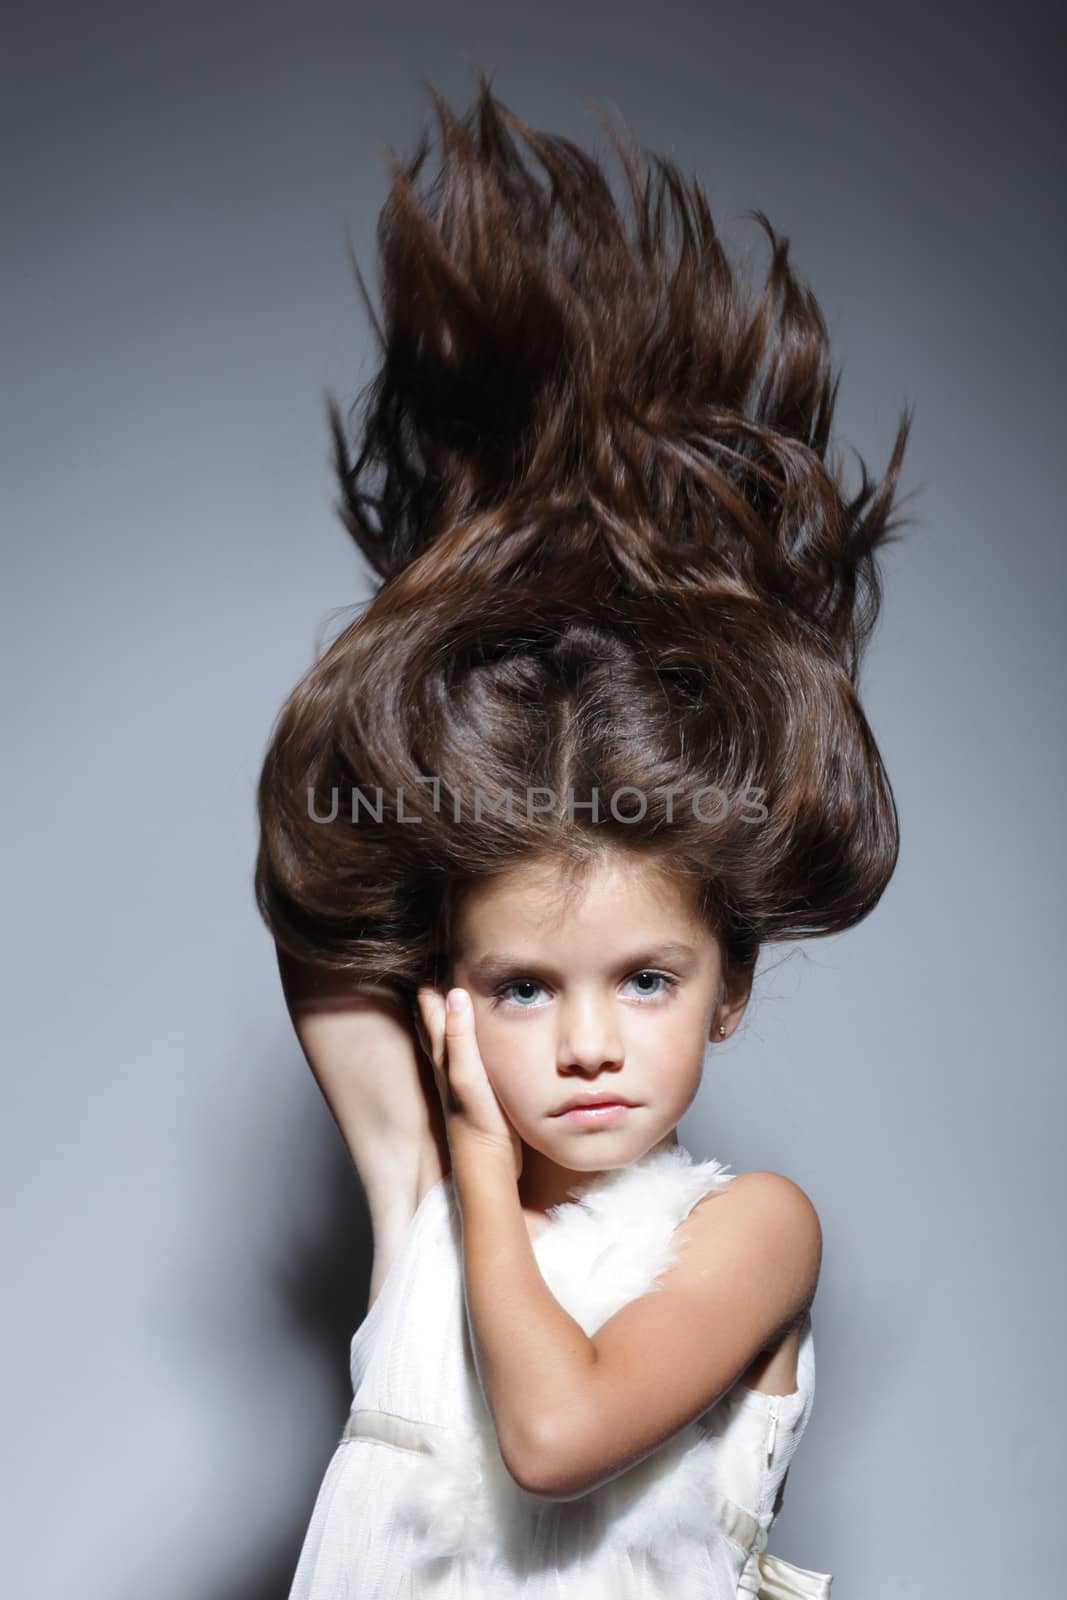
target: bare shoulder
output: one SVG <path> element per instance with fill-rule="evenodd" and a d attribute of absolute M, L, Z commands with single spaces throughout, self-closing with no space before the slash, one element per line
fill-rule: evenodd
<path fill-rule="evenodd" d="M 723 1192 L 733 1196 L 745 1196 L 747 1202 L 779 1209 L 787 1217 L 790 1213 L 800 1219 L 806 1217 L 810 1225 L 818 1225 L 818 1217 L 813 1203 L 805 1190 L 788 1176 L 774 1171 L 758 1169 L 737 1174 Z"/>
<path fill-rule="evenodd" d="M 764 1264 L 769 1271 L 781 1271 L 795 1287 L 797 1316 L 801 1314 L 814 1296 L 821 1266 L 823 1239 L 819 1215 L 806 1190 L 787 1176 L 770 1170 L 754 1170 L 741 1173 L 698 1205 L 687 1220 L 687 1232 L 699 1254 L 702 1248 L 720 1258 L 724 1241 L 729 1240 L 731 1247 Z"/>
<path fill-rule="evenodd" d="M 734 1206 L 744 1209 L 755 1221 L 787 1232 L 798 1242 L 821 1243 L 821 1226 L 816 1208 L 806 1191 L 788 1176 L 774 1171 L 759 1169 L 739 1173 L 720 1193 L 730 1198 Z"/>

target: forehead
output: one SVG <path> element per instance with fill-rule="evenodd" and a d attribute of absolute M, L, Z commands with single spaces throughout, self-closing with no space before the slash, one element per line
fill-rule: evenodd
<path fill-rule="evenodd" d="M 598 938 L 628 940 L 639 927 L 642 933 L 699 936 L 704 927 L 698 915 L 696 889 L 672 876 L 655 860 L 612 853 L 600 858 L 579 875 L 568 864 L 554 860 L 525 862 L 468 891 L 458 909 L 455 928 L 457 946 L 498 942 L 506 934 L 511 944 L 516 936 L 562 938 L 568 933 L 595 932 Z"/>

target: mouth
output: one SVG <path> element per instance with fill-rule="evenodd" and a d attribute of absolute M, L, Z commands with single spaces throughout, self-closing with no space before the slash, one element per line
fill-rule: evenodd
<path fill-rule="evenodd" d="M 636 1108 L 627 1102 L 617 1101 L 611 1101 L 592 1104 L 578 1105 L 554 1114 L 554 1118 L 566 1124 L 576 1126 L 599 1126 L 616 1122 L 623 1119 Z"/>

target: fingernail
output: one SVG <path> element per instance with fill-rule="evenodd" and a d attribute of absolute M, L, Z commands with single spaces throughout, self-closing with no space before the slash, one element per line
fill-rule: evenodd
<path fill-rule="evenodd" d="M 469 998 L 465 990 L 458 988 L 449 990 L 447 997 L 447 1008 L 456 1012 L 465 1011 L 469 1005 Z"/>

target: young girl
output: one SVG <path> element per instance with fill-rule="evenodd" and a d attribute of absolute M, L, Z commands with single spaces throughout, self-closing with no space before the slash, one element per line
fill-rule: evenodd
<path fill-rule="evenodd" d="M 891 788 L 855 690 L 861 654 L 880 605 L 876 549 L 888 539 L 909 419 L 903 416 L 886 477 L 848 497 L 826 455 L 835 394 L 822 315 L 763 216 L 773 253 L 767 284 L 754 302 L 721 249 L 702 189 L 616 135 L 634 213 L 629 227 L 596 161 L 567 141 L 530 131 L 481 82 L 476 108 L 459 122 L 436 96 L 444 161 L 427 196 L 414 186 L 427 150 L 396 169 L 380 225 L 384 363 L 366 394 L 357 459 L 332 409 L 345 524 L 383 582 L 372 601 L 296 687 L 275 728 L 261 775 L 257 901 L 277 942 L 285 992 L 300 1040 L 358 1167 L 376 1234 L 369 1313 L 352 1340 L 353 1406 L 312 1512 L 290 1600 L 511 1596 L 540 1600 L 829 1596 L 831 1577 L 792 1566 L 764 1548 L 815 1393 L 811 1311 L 822 1253 L 818 1217 L 804 1192 L 785 1176 L 692 1159 L 675 1132 L 700 1085 L 705 1052 L 738 1028 L 764 943 L 846 930 L 872 911 L 893 873 L 899 840 Z"/>

